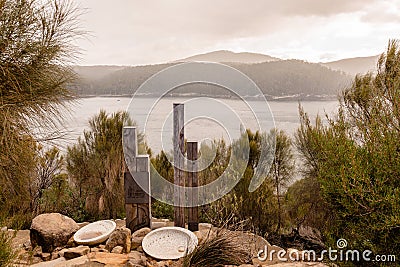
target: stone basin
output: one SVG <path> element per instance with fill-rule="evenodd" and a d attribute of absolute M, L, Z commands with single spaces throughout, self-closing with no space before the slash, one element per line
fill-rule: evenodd
<path fill-rule="evenodd" d="M 103 221 L 98 221 L 87 225 L 78 230 L 74 235 L 74 241 L 79 244 L 86 245 L 94 245 L 102 243 L 107 240 L 116 227 L 116 222 L 109 220 L 101 220 Z"/>

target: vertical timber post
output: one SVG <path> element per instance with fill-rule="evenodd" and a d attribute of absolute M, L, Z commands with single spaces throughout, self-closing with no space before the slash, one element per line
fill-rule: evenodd
<path fill-rule="evenodd" d="M 185 186 L 183 167 L 184 167 L 184 104 L 177 104 L 173 103 L 173 137 L 174 159 L 174 219 L 174 225 L 178 227 L 185 227 L 185 223 L 184 204 L 185 199 L 183 187 Z"/>
<path fill-rule="evenodd" d="M 190 191 L 189 200 L 190 207 L 188 209 L 188 229 L 191 231 L 199 231 L 198 206 L 198 175 L 197 170 L 198 148 L 198 142 L 187 142 L 187 159 L 192 161 L 188 163 L 188 187 L 192 187 L 192 190 Z"/>
<path fill-rule="evenodd" d="M 149 155 L 138 155 L 137 131 L 135 127 L 123 127 L 123 138 L 124 154 L 127 167 L 124 176 L 125 203 L 126 213 L 126 227 L 130 229 L 133 232 L 141 228 L 151 226 L 151 201 L 150 194 L 145 193 L 150 191 L 150 184 Z M 145 186 L 146 191 L 142 189 L 136 181 L 140 181 L 140 184 Z"/>

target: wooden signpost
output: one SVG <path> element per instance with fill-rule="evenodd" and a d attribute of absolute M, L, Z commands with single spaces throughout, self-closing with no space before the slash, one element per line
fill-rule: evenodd
<path fill-rule="evenodd" d="M 199 231 L 198 208 L 198 188 L 197 190 L 198 184 L 197 164 L 198 154 L 198 142 L 187 142 L 187 159 L 189 160 L 188 165 L 188 187 L 193 187 L 191 194 L 187 197 L 189 197 L 189 203 L 191 207 L 188 208 L 188 229 L 192 231 Z"/>
<path fill-rule="evenodd" d="M 133 232 L 141 228 L 151 226 L 151 196 L 145 192 L 150 192 L 150 182 L 149 155 L 138 155 L 137 150 L 137 133 L 135 127 L 123 127 L 123 139 L 126 164 L 132 172 L 131 173 L 128 169 L 124 174 L 125 204 L 126 208 L 126 227 L 130 229 Z M 145 186 L 143 190 L 136 181 L 140 181 L 140 184 Z"/>
<path fill-rule="evenodd" d="M 178 227 L 185 227 L 185 198 L 189 201 L 188 216 L 188 228 L 192 231 L 197 231 L 199 222 L 198 215 L 198 176 L 197 172 L 198 146 L 198 142 L 187 142 L 188 173 L 184 171 L 185 157 L 184 128 L 184 104 L 173 104 L 173 137 L 174 159 L 174 197 L 174 225 Z M 138 155 L 137 131 L 135 127 L 123 127 L 123 142 L 126 164 L 129 168 L 124 175 L 125 202 L 126 208 L 126 226 L 133 232 L 144 227 L 151 227 L 151 195 L 145 192 L 151 192 L 150 181 L 150 163 L 148 155 Z M 189 195 L 185 196 L 185 177 L 187 177 L 187 187 L 194 187 Z M 144 189 L 138 185 L 144 186 Z"/>
<path fill-rule="evenodd" d="M 184 173 L 183 169 L 184 165 L 184 104 L 173 104 L 173 137 L 174 159 L 174 185 L 175 183 L 174 192 L 174 226 L 179 227 L 185 227 L 184 200 L 184 192 L 182 189 L 185 185 Z"/>

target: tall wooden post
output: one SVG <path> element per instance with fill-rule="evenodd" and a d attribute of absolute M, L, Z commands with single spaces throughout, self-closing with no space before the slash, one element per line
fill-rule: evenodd
<path fill-rule="evenodd" d="M 130 168 L 124 174 L 125 203 L 126 211 L 126 227 L 130 229 L 133 232 L 141 228 L 151 226 L 151 201 L 150 194 L 147 194 L 146 191 L 150 193 L 150 182 L 149 155 L 138 155 L 137 148 L 138 147 L 137 140 L 137 133 L 135 127 L 123 127 L 123 142 L 126 165 Z M 137 182 L 138 180 L 142 186 L 144 185 L 146 190 L 142 189 Z"/>
<path fill-rule="evenodd" d="M 184 166 L 184 104 L 177 104 L 173 103 L 173 136 L 174 158 L 174 182 L 175 186 L 174 193 L 174 225 L 178 227 L 185 227 L 184 200 L 185 202 L 184 190 L 181 190 L 185 185 L 183 168 Z M 180 190 L 177 186 L 181 186 Z"/>
<path fill-rule="evenodd" d="M 198 184 L 197 164 L 198 154 L 198 142 L 187 142 L 187 159 L 191 161 L 188 165 L 188 187 L 193 187 L 193 188 L 189 197 L 189 202 L 191 207 L 188 208 L 188 229 L 192 231 L 199 231 L 198 206 L 198 188 L 197 190 Z"/>

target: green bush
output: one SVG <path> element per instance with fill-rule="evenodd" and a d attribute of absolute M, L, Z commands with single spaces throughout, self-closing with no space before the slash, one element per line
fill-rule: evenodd
<path fill-rule="evenodd" d="M 331 225 L 325 232 L 327 239 L 333 247 L 339 238 L 345 238 L 349 244 L 349 249 L 370 250 L 377 254 L 397 255 L 400 250 L 400 129 L 400 48 L 397 41 L 392 41 L 389 45 L 387 52 L 380 57 L 378 64 L 378 71 L 376 75 L 370 74 L 356 77 L 351 87 L 345 90 L 340 98 L 340 106 L 337 116 L 329 119 L 328 124 L 324 125 L 319 117 L 313 126 L 307 115 L 301 111 L 301 126 L 297 134 L 297 143 L 305 162 L 305 166 L 309 175 L 317 180 L 320 186 L 320 194 L 328 205 L 328 209 L 331 213 Z"/>
<path fill-rule="evenodd" d="M 15 238 L 8 233 L 9 232 L 4 231 L 0 231 L 0 266 L 4 267 L 11 266 L 17 255 L 15 251 L 12 246 L 12 239 Z"/>
<path fill-rule="evenodd" d="M 152 204 L 151 207 L 151 212 L 153 217 L 159 218 L 168 219 L 171 221 L 175 220 L 174 219 L 174 207 L 171 205 L 155 200 Z"/>

